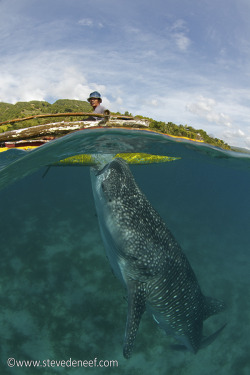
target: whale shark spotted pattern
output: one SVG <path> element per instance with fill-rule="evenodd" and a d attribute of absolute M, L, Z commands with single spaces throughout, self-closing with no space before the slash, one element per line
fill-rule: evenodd
<path fill-rule="evenodd" d="M 162 219 L 138 187 L 132 174 L 125 160 L 118 158 L 110 162 L 101 170 L 91 169 L 92 186 L 101 234 L 103 239 L 107 255 L 114 273 L 122 282 L 127 290 L 128 302 L 128 310 L 123 352 L 125 358 L 129 358 L 132 353 L 141 318 L 146 309 L 165 332 L 173 336 L 182 344 L 178 347 L 183 347 L 195 353 L 201 348 L 215 339 L 224 326 L 208 338 L 202 337 L 203 321 L 210 316 L 223 310 L 225 305 L 216 299 L 205 297 L 202 293 L 194 273 L 184 253 Z"/>

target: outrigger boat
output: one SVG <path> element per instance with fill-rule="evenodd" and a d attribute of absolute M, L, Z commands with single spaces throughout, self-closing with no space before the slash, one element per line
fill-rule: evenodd
<path fill-rule="evenodd" d="M 98 114 L 94 115 L 96 117 L 101 117 L 100 121 L 84 120 L 80 121 L 51 123 L 47 124 L 34 126 L 0 133 L 0 152 L 4 152 L 14 148 L 28 151 L 40 147 L 53 140 L 75 131 L 91 128 L 121 128 L 152 131 L 152 132 L 157 133 L 157 131 L 149 129 L 149 123 L 147 120 L 139 118 L 134 118 L 130 116 L 112 116 L 108 110 L 104 115 Z M 127 153 L 114 155 L 121 157 L 130 164 L 142 164 L 166 162 L 179 159 L 179 158 L 160 155 L 154 155 L 142 153 Z M 55 164 L 60 165 L 92 165 L 96 163 L 96 159 L 92 156 L 88 154 L 83 154 L 81 155 L 72 156 Z M 37 115 L 26 118 L 10 120 L 0 123 L 0 125 L 10 123 L 14 123 L 35 118 L 73 116 L 94 116 L 92 113 L 79 112 L 81 113 L 62 113 L 43 115 Z M 178 137 L 170 135 L 170 137 L 184 139 L 184 137 Z M 202 141 L 190 139 L 191 141 L 198 142 L 204 142 Z"/>
<path fill-rule="evenodd" d="M 39 125 L 0 133 L 0 152 L 6 151 L 11 148 L 15 148 L 27 150 L 42 146 L 42 145 L 71 132 L 95 127 L 111 127 L 142 128 L 148 128 L 149 124 L 146 120 L 137 119 L 130 116 L 111 116 L 108 110 L 104 115 L 100 114 L 95 114 L 95 117 L 101 117 L 100 121 L 87 120 L 68 122 L 48 123 L 50 124 Z M 42 115 L 37 115 L 19 119 L 16 119 L 0 122 L 0 126 L 5 124 L 25 121 L 36 118 L 72 116 L 93 116 L 93 113 L 79 112 L 81 113 L 62 113 Z"/>

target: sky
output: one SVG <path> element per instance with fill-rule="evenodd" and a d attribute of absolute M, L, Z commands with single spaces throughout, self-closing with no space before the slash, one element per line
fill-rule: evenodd
<path fill-rule="evenodd" d="M 96 90 L 101 93 L 104 106 L 112 111 L 124 113 L 126 110 L 134 115 L 142 115 L 161 121 L 191 126 L 197 129 L 203 129 L 211 136 L 222 139 L 231 145 L 250 149 L 250 0 L 242 0 L 74 0 L 0 0 L 0 102 L 15 103 L 19 101 L 44 100 L 52 103 L 59 99 L 69 99 L 86 100 L 91 92 Z"/>

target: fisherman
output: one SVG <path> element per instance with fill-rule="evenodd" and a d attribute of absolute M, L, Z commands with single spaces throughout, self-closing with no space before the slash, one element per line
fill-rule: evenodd
<path fill-rule="evenodd" d="M 93 113 L 98 114 L 104 114 L 106 110 L 104 106 L 102 104 L 101 106 L 102 100 L 101 95 L 99 92 L 95 91 L 91 93 L 90 94 L 88 99 L 87 99 L 90 104 L 94 110 Z M 91 119 L 96 120 L 100 120 L 100 118 L 91 116 Z"/>

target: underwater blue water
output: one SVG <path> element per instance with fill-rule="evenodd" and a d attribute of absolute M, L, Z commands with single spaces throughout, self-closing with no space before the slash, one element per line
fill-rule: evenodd
<path fill-rule="evenodd" d="M 250 157 L 246 155 L 223 151 L 204 145 L 186 141 L 177 141 L 165 136 L 133 130 L 92 129 L 73 133 L 30 152 L 11 150 L 0 154 L 0 241 L 1 245 L 0 282 L 0 335 L 1 339 L 0 362 L 0 374 L 84 374 L 111 374 L 208 375 L 212 374 L 231 375 L 246 375 L 250 373 L 250 287 L 250 245 Z M 174 351 L 170 346 L 176 341 L 163 333 L 145 312 L 141 323 L 132 358 L 126 361 L 122 355 L 122 349 L 127 310 L 126 293 L 111 271 L 100 236 L 90 182 L 89 167 L 51 167 L 46 175 L 47 166 L 65 157 L 83 153 L 116 153 L 119 152 L 144 152 L 180 157 L 182 159 L 162 164 L 138 165 L 130 167 L 139 186 L 162 217 L 182 247 L 194 270 L 204 294 L 224 300 L 227 306 L 226 311 L 210 318 L 204 323 L 204 334 L 210 334 L 227 322 L 226 328 L 213 343 L 196 354 Z M 87 360 L 118 360 L 118 367 L 47 367 L 34 368 L 8 367 L 7 358 L 19 360 Z"/>

